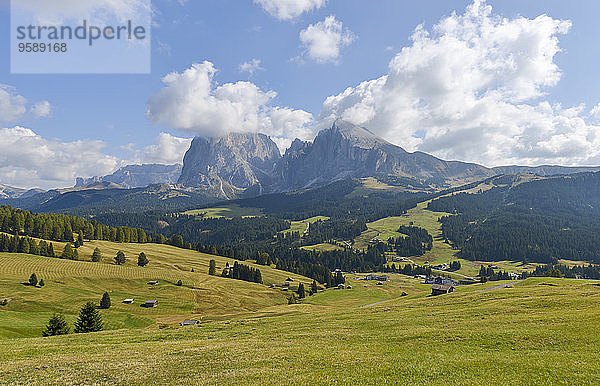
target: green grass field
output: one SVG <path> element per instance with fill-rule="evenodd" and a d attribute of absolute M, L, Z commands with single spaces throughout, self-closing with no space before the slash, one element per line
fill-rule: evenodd
<path fill-rule="evenodd" d="M 261 210 L 257 208 L 241 207 L 238 205 L 233 204 L 231 205 L 208 208 L 203 209 L 191 210 L 184 212 L 184 214 L 189 215 L 200 216 L 204 218 L 222 218 L 245 217 L 257 217 L 265 215 Z"/>
<path fill-rule="evenodd" d="M 317 216 L 309 218 L 299 221 L 291 221 L 291 228 L 280 232 L 286 234 L 296 232 L 302 235 L 308 230 L 308 225 L 318 221 L 324 221 L 329 219 L 329 217 L 323 216 Z"/>
<path fill-rule="evenodd" d="M 179 322 L 185 318 L 208 318 L 222 315 L 253 312 L 280 304 L 287 304 L 287 294 L 278 289 L 267 288 L 271 284 L 282 285 L 290 275 L 297 283 L 301 281 L 308 285 L 312 280 L 268 267 L 255 265 L 249 262 L 243 263 L 260 268 L 265 285 L 211 276 L 207 274 L 210 259 L 216 259 L 218 275 L 227 262 L 233 263 L 232 259 L 209 255 L 164 245 L 148 244 L 120 244 L 103 241 L 85 242 L 79 250 L 80 259 L 88 261 L 75 261 L 20 254 L 0 253 L 0 297 L 13 299 L 7 306 L 0 306 L 0 338 L 28 337 L 39 336 L 46 322 L 54 312 L 62 312 L 72 321 L 83 303 L 90 300 L 98 302 L 105 291 L 109 292 L 113 306 L 104 312 L 106 328 L 113 329 L 146 327 L 161 323 Z M 24 284 L 32 273 L 36 273 L 46 284 L 44 288 L 35 288 Z M 122 266 L 115 265 L 113 259 L 119 249 L 125 252 L 128 261 Z M 98 263 L 89 262 L 94 247 L 100 247 L 104 259 Z M 145 268 L 137 267 L 137 255 L 143 251 L 151 263 Z M 147 300 L 159 300 L 159 307 L 155 309 L 141 308 L 140 304 Z M 121 303 L 125 298 L 135 298 L 135 303 L 131 305 Z M 159 280 L 159 285 L 151 286 L 146 283 L 152 280 Z M 175 285 L 181 279 L 183 286 Z"/>
<path fill-rule="evenodd" d="M 322 243 L 318 244 L 300 247 L 302 249 L 314 251 L 325 251 L 340 250 L 344 249 L 344 248 L 338 245 L 333 244 L 329 243 Z"/>
<path fill-rule="evenodd" d="M 492 283 L 459 287 L 453 294 L 435 297 L 426 297 L 427 289 L 409 279 L 398 279 L 394 276 L 388 285 L 406 289 L 410 296 L 397 298 L 394 291 L 386 295 L 367 292 L 387 290 L 361 287 L 360 281 L 350 290 L 332 290 L 314 296 L 304 304 L 275 306 L 252 315 L 240 315 L 221 320 L 205 320 L 198 326 L 109 331 L 91 334 L 0 341 L 0 379 L 7 383 L 65 384 L 80 383 L 125 384 L 174 383 L 213 384 L 378 384 L 382 383 L 425 384 L 595 384 L 600 377 L 600 338 L 596 332 L 600 326 L 600 286 L 594 282 L 544 278 L 530 279 L 508 288 L 482 292 L 477 290 L 491 287 Z M 359 307 L 379 298 L 390 301 L 369 307 Z"/>

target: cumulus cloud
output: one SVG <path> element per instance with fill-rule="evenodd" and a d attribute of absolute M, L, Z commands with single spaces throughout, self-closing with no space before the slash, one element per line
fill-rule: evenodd
<path fill-rule="evenodd" d="M 388 74 L 347 89 L 325 100 L 320 117 L 325 123 L 339 117 L 367 127 L 392 142 L 411 150 L 423 150 L 444 158 L 480 162 L 487 165 L 559 163 L 566 164 L 587 164 L 600 162 L 600 128 L 586 121 L 583 105 L 570 108 L 548 103 L 543 97 L 560 81 L 561 73 L 553 58 L 560 52 L 558 36 L 567 33 L 571 25 L 570 21 L 556 20 L 544 14 L 532 19 L 523 17 L 505 18 L 493 14 L 492 8 L 483 1 L 476 0 L 463 14 L 453 14 L 442 19 L 429 31 L 422 24 L 414 30 L 411 45 L 403 48 L 390 62 Z M 591 114 L 600 112 L 599 106 Z"/>
<path fill-rule="evenodd" d="M 163 132 L 156 138 L 157 144 L 145 147 L 142 152 L 137 154 L 141 163 L 152 163 L 169 164 L 182 163 L 185 152 L 189 149 L 192 139 L 190 138 L 182 138 L 174 136 L 168 133 Z"/>
<path fill-rule="evenodd" d="M 300 40 L 309 57 L 319 63 L 337 62 L 340 56 L 341 49 L 351 44 L 356 38 L 354 34 L 348 29 L 344 29 L 342 22 L 337 19 L 332 15 L 325 18 L 325 20 L 310 25 L 305 29 L 300 32 Z"/>
<path fill-rule="evenodd" d="M 147 115 L 155 124 L 186 131 L 201 136 L 218 136 L 232 132 L 260 132 L 281 139 L 291 139 L 299 133 L 306 139 L 313 135 L 310 126 L 312 115 L 306 112 L 285 107 L 272 106 L 271 101 L 278 95 L 273 91 L 264 91 L 251 82 L 240 81 L 217 86 L 213 80 L 216 70 L 212 63 L 206 61 L 199 64 L 195 64 L 181 73 L 170 73 L 163 78 L 164 88 L 157 94 L 149 97 Z"/>
<path fill-rule="evenodd" d="M 10 128 L 0 128 L 0 181 L 5 184 L 28 188 L 34 187 L 49 188 L 73 186 L 76 176 L 90 176 L 112 172 L 119 165 L 119 160 L 102 152 L 105 145 L 102 141 L 85 140 L 69 142 L 61 142 L 43 138 L 30 129 L 17 126 Z"/>
<path fill-rule="evenodd" d="M 595 106 L 594 106 L 590 112 L 590 114 L 593 118 L 600 119 L 600 103 Z"/>
<path fill-rule="evenodd" d="M 254 3 L 259 5 L 271 15 L 281 20 L 290 20 L 299 16 L 305 12 L 320 8 L 326 4 L 326 0 L 254 0 Z"/>
<path fill-rule="evenodd" d="M 255 58 L 250 61 L 245 62 L 240 64 L 239 67 L 239 71 L 242 73 L 248 73 L 251 75 L 255 73 L 253 72 L 265 70 L 261 67 L 261 60 Z"/>
<path fill-rule="evenodd" d="M 38 102 L 29 109 L 28 108 L 28 102 L 26 98 L 18 94 L 15 88 L 5 85 L 0 84 L 0 123 L 14 123 L 20 120 L 28 118 L 37 118 L 49 116 L 51 112 L 51 104 L 47 101 Z"/>

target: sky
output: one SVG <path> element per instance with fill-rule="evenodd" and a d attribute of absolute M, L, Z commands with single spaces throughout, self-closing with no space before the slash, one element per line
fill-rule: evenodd
<path fill-rule="evenodd" d="M 152 58 L 150 74 L 40 75 L 10 74 L 10 9 L 8 0 L 0 0 L 0 73 L 0 185 L 49 188 L 72 186 L 77 176 L 105 175 L 129 163 L 180 163 L 193 136 L 217 136 L 232 132 L 262 132 L 270 135 L 283 152 L 293 139 L 311 140 L 337 117 L 349 120 L 410 151 L 424 151 L 445 159 L 477 162 L 486 166 L 559 164 L 564 165 L 600 165 L 600 79 L 598 72 L 600 24 L 596 22 L 600 3 L 529 0 L 421 0 L 152 0 Z M 123 4 L 140 0 L 77 0 L 87 11 L 124 14 Z M 54 0 L 52 10 L 72 8 L 73 0 Z"/>

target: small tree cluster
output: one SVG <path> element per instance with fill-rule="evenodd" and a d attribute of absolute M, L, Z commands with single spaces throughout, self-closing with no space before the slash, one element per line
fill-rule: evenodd
<path fill-rule="evenodd" d="M 236 260 L 233 267 L 223 271 L 222 276 L 234 279 L 258 283 L 262 283 L 262 275 L 259 269 L 256 269 L 243 264 L 239 264 Z"/>

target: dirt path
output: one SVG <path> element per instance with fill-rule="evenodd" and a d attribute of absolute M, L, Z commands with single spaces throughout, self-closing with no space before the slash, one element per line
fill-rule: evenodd
<path fill-rule="evenodd" d="M 361 306 L 358 308 L 366 308 L 381 304 L 396 300 L 401 298 L 392 298 L 394 299 L 390 299 L 373 303 L 366 305 Z"/>
<path fill-rule="evenodd" d="M 488 291 L 502 289 L 513 285 L 522 282 L 522 280 L 518 281 L 512 281 L 514 282 L 505 283 L 493 286 L 489 288 L 480 290 L 478 292 Z"/>

